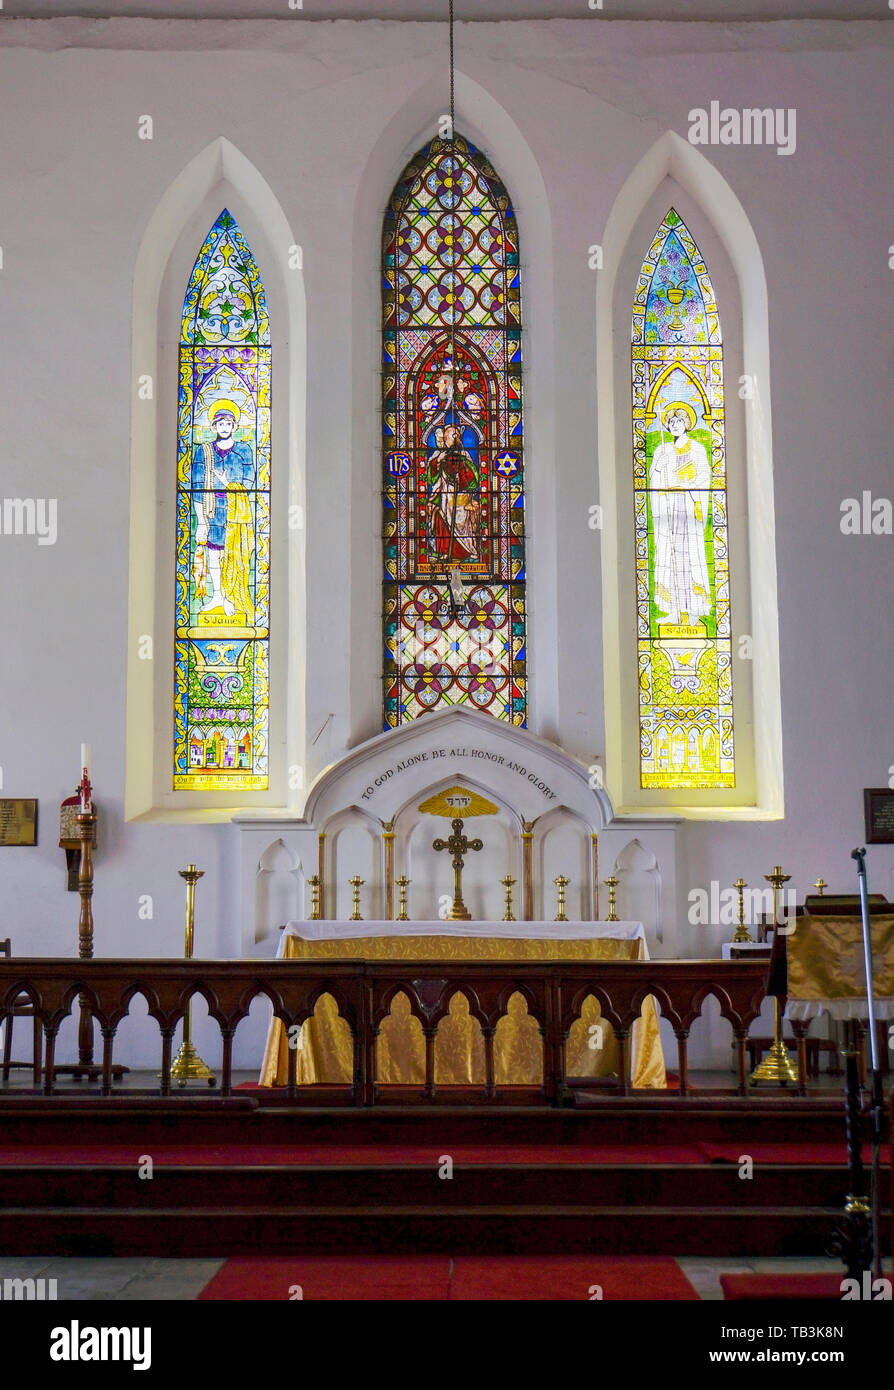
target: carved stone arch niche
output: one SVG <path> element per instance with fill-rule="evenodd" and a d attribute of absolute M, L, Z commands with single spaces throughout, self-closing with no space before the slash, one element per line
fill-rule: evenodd
<path fill-rule="evenodd" d="M 286 845 L 282 838 L 276 838 L 262 853 L 258 862 L 255 886 L 254 944 L 270 940 L 275 941 L 280 927 L 302 915 L 304 878 L 300 856 Z"/>
<path fill-rule="evenodd" d="M 446 840 L 451 833 L 451 810 L 464 821 L 466 837 L 483 840 L 483 849 L 467 853 L 463 881 L 463 898 L 474 920 L 501 920 L 504 915 L 505 896 L 501 880 L 507 876 L 514 878 L 513 896 L 514 916 L 521 917 L 523 867 L 522 862 L 521 817 L 517 809 L 478 778 L 446 778 L 429 789 L 424 797 L 415 795 L 394 816 L 394 878 L 404 874 L 411 880 L 408 890 L 408 915 L 413 921 L 432 921 L 449 911 L 448 899 L 452 899 L 453 875 L 450 852 L 433 850 L 435 839 Z M 460 805 L 449 806 L 450 794 L 461 789 L 473 796 L 472 811 L 479 802 L 494 808 L 490 813 L 471 814 Z M 399 898 L 396 889 L 394 899 L 396 917 Z M 442 802 L 437 812 L 429 808 Z"/>
<path fill-rule="evenodd" d="M 364 920 L 379 920 L 385 917 L 383 847 L 381 823 L 355 804 L 334 814 L 323 824 L 323 916 L 343 921 L 351 918 L 353 910 L 352 877 L 358 876 L 364 881 L 360 887 L 360 914 Z"/>
<path fill-rule="evenodd" d="M 656 855 L 642 845 L 639 839 L 634 838 L 618 853 L 614 871 L 618 881 L 618 916 L 643 922 L 651 952 L 654 942 L 663 943 L 664 934 L 661 899 L 662 893 L 662 879 Z"/>
<path fill-rule="evenodd" d="M 565 913 L 569 921 L 594 921 L 594 851 L 593 838 L 597 828 L 570 807 L 563 805 L 552 808 L 538 818 L 533 827 L 534 902 L 533 915 L 535 919 L 552 920 L 556 916 L 558 897 L 556 877 L 563 876 L 569 880 L 565 890 Z M 607 904 L 600 907 L 603 914 L 608 911 Z"/>

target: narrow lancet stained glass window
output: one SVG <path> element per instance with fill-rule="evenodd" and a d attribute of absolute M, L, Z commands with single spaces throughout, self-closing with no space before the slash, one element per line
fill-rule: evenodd
<path fill-rule="evenodd" d="M 268 710 L 271 350 L 264 289 L 253 257 L 233 217 L 224 209 L 207 236 L 194 265 L 183 306 L 179 362 L 174 684 L 174 788 L 178 790 L 263 790 L 268 788 Z"/>
<path fill-rule="evenodd" d="M 638 277 L 633 310 L 632 377 L 640 763 L 642 787 L 677 789 L 727 788 L 735 785 L 724 419 L 723 354 L 720 324 L 713 287 L 702 254 L 676 211 L 671 208 L 657 232 Z"/>
<path fill-rule="evenodd" d="M 415 157 L 395 189 L 385 216 L 383 241 L 384 427 L 384 698 L 386 727 L 399 726 L 435 708 L 463 704 L 523 726 L 526 718 L 523 445 L 519 260 L 516 220 L 507 192 L 481 152 L 457 135 L 454 142 L 435 139 Z"/>

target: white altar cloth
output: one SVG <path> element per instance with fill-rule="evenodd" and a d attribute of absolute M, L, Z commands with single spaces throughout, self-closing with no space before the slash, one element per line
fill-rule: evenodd
<path fill-rule="evenodd" d="M 446 936 L 509 939 L 591 940 L 596 939 L 637 940 L 641 942 L 640 959 L 649 960 L 648 948 L 643 923 L 634 921 L 563 922 L 549 921 L 518 921 L 514 922 L 474 921 L 462 922 L 440 921 L 342 921 L 326 920 L 308 921 L 294 920 L 286 924 L 282 932 L 277 952 L 278 957 L 282 956 L 288 935 L 308 940 L 343 939 L 379 936 Z"/>

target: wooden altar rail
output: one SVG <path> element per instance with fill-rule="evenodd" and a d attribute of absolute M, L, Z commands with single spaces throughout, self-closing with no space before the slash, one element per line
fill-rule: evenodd
<path fill-rule="evenodd" d="M 221 1031 L 220 1093 L 231 1095 L 233 1036 L 257 995 L 266 996 L 287 1030 L 310 1017 L 321 994 L 332 994 L 354 1035 L 354 1082 L 341 1088 L 356 1106 L 376 1104 L 376 1036 L 396 994 L 403 991 L 426 1039 L 426 1076 L 422 1096 L 434 1098 L 434 1038 L 455 991 L 462 991 L 483 1031 L 486 1079 L 482 1098 L 494 1101 L 494 1035 L 512 994 L 519 991 L 540 1028 L 545 1053 L 540 1101 L 555 1105 L 566 1099 L 565 1042 L 588 994 L 593 996 L 616 1033 L 619 1052 L 619 1094 L 629 1094 L 628 1039 L 645 997 L 652 995 L 674 1031 L 678 1046 L 679 1095 L 688 1094 L 687 1037 L 709 994 L 715 997 L 735 1039 L 739 1095 L 747 1094 L 746 1036 L 764 997 L 767 963 L 744 960 L 545 962 L 468 962 L 253 960 L 101 959 L 16 958 L 0 961 L 0 1019 L 24 991 L 31 997 L 45 1035 L 44 1095 L 56 1095 L 54 1048 L 60 1025 L 82 997 L 103 1035 L 102 1095 L 111 1094 L 114 1038 L 134 996 L 141 993 L 160 1029 L 162 1050 L 160 1096 L 172 1096 L 172 1047 L 189 998 L 201 995 Z M 800 1094 L 806 1094 L 806 1024 L 793 1024 L 799 1051 Z M 296 1096 L 296 1050 L 289 1048 L 287 1096 Z"/>

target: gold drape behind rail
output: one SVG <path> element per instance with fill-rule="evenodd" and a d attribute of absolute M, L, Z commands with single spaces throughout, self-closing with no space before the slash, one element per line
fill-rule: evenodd
<path fill-rule="evenodd" d="M 642 941 L 607 938 L 567 940 L 452 937 L 407 935 L 308 941 L 291 935 L 284 940 L 284 959 L 323 960 L 341 959 L 443 961 L 458 960 L 556 960 L 641 959 L 645 955 Z M 328 993 L 319 999 L 314 1016 L 303 1025 L 297 1051 L 296 1077 L 299 1084 L 322 1082 L 350 1084 L 353 1076 L 353 1040 L 349 1024 L 339 1016 L 335 1001 Z M 469 1014 L 468 1001 L 463 994 L 454 994 L 449 1013 L 438 1026 L 435 1050 L 435 1082 L 440 1085 L 485 1085 L 484 1044 L 480 1026 Z M 498 1085 L 542 1084 L 542 1038 L 522 996 L 514 993 L 496 1029 L 494 1053 L 495 1080 Z M 395 997 L 389 1017 L 384 1020 L 377 1041 L 377 1081 L 381 1084 L 424 1084 L 425 1052 L 421 1023 L 411 1014 L 407 997 L 401 993 Z M 618 1048 L 611 1025 L 589 1032 L 602 1015 L 597 1001 L 588 995 L 580 1018 L 572 1025 L 566 1045 L 566 1076 L 595 1077 L 618 1075 Z M 632 1086 L 657 1090 L 667 1085 L 655 1002 L 648 997 L 629 1039 Z M 272 1020 L 259 1081 L 262 1086 L 287 1084 L 288 1042 L 281 1021 Z"/>

